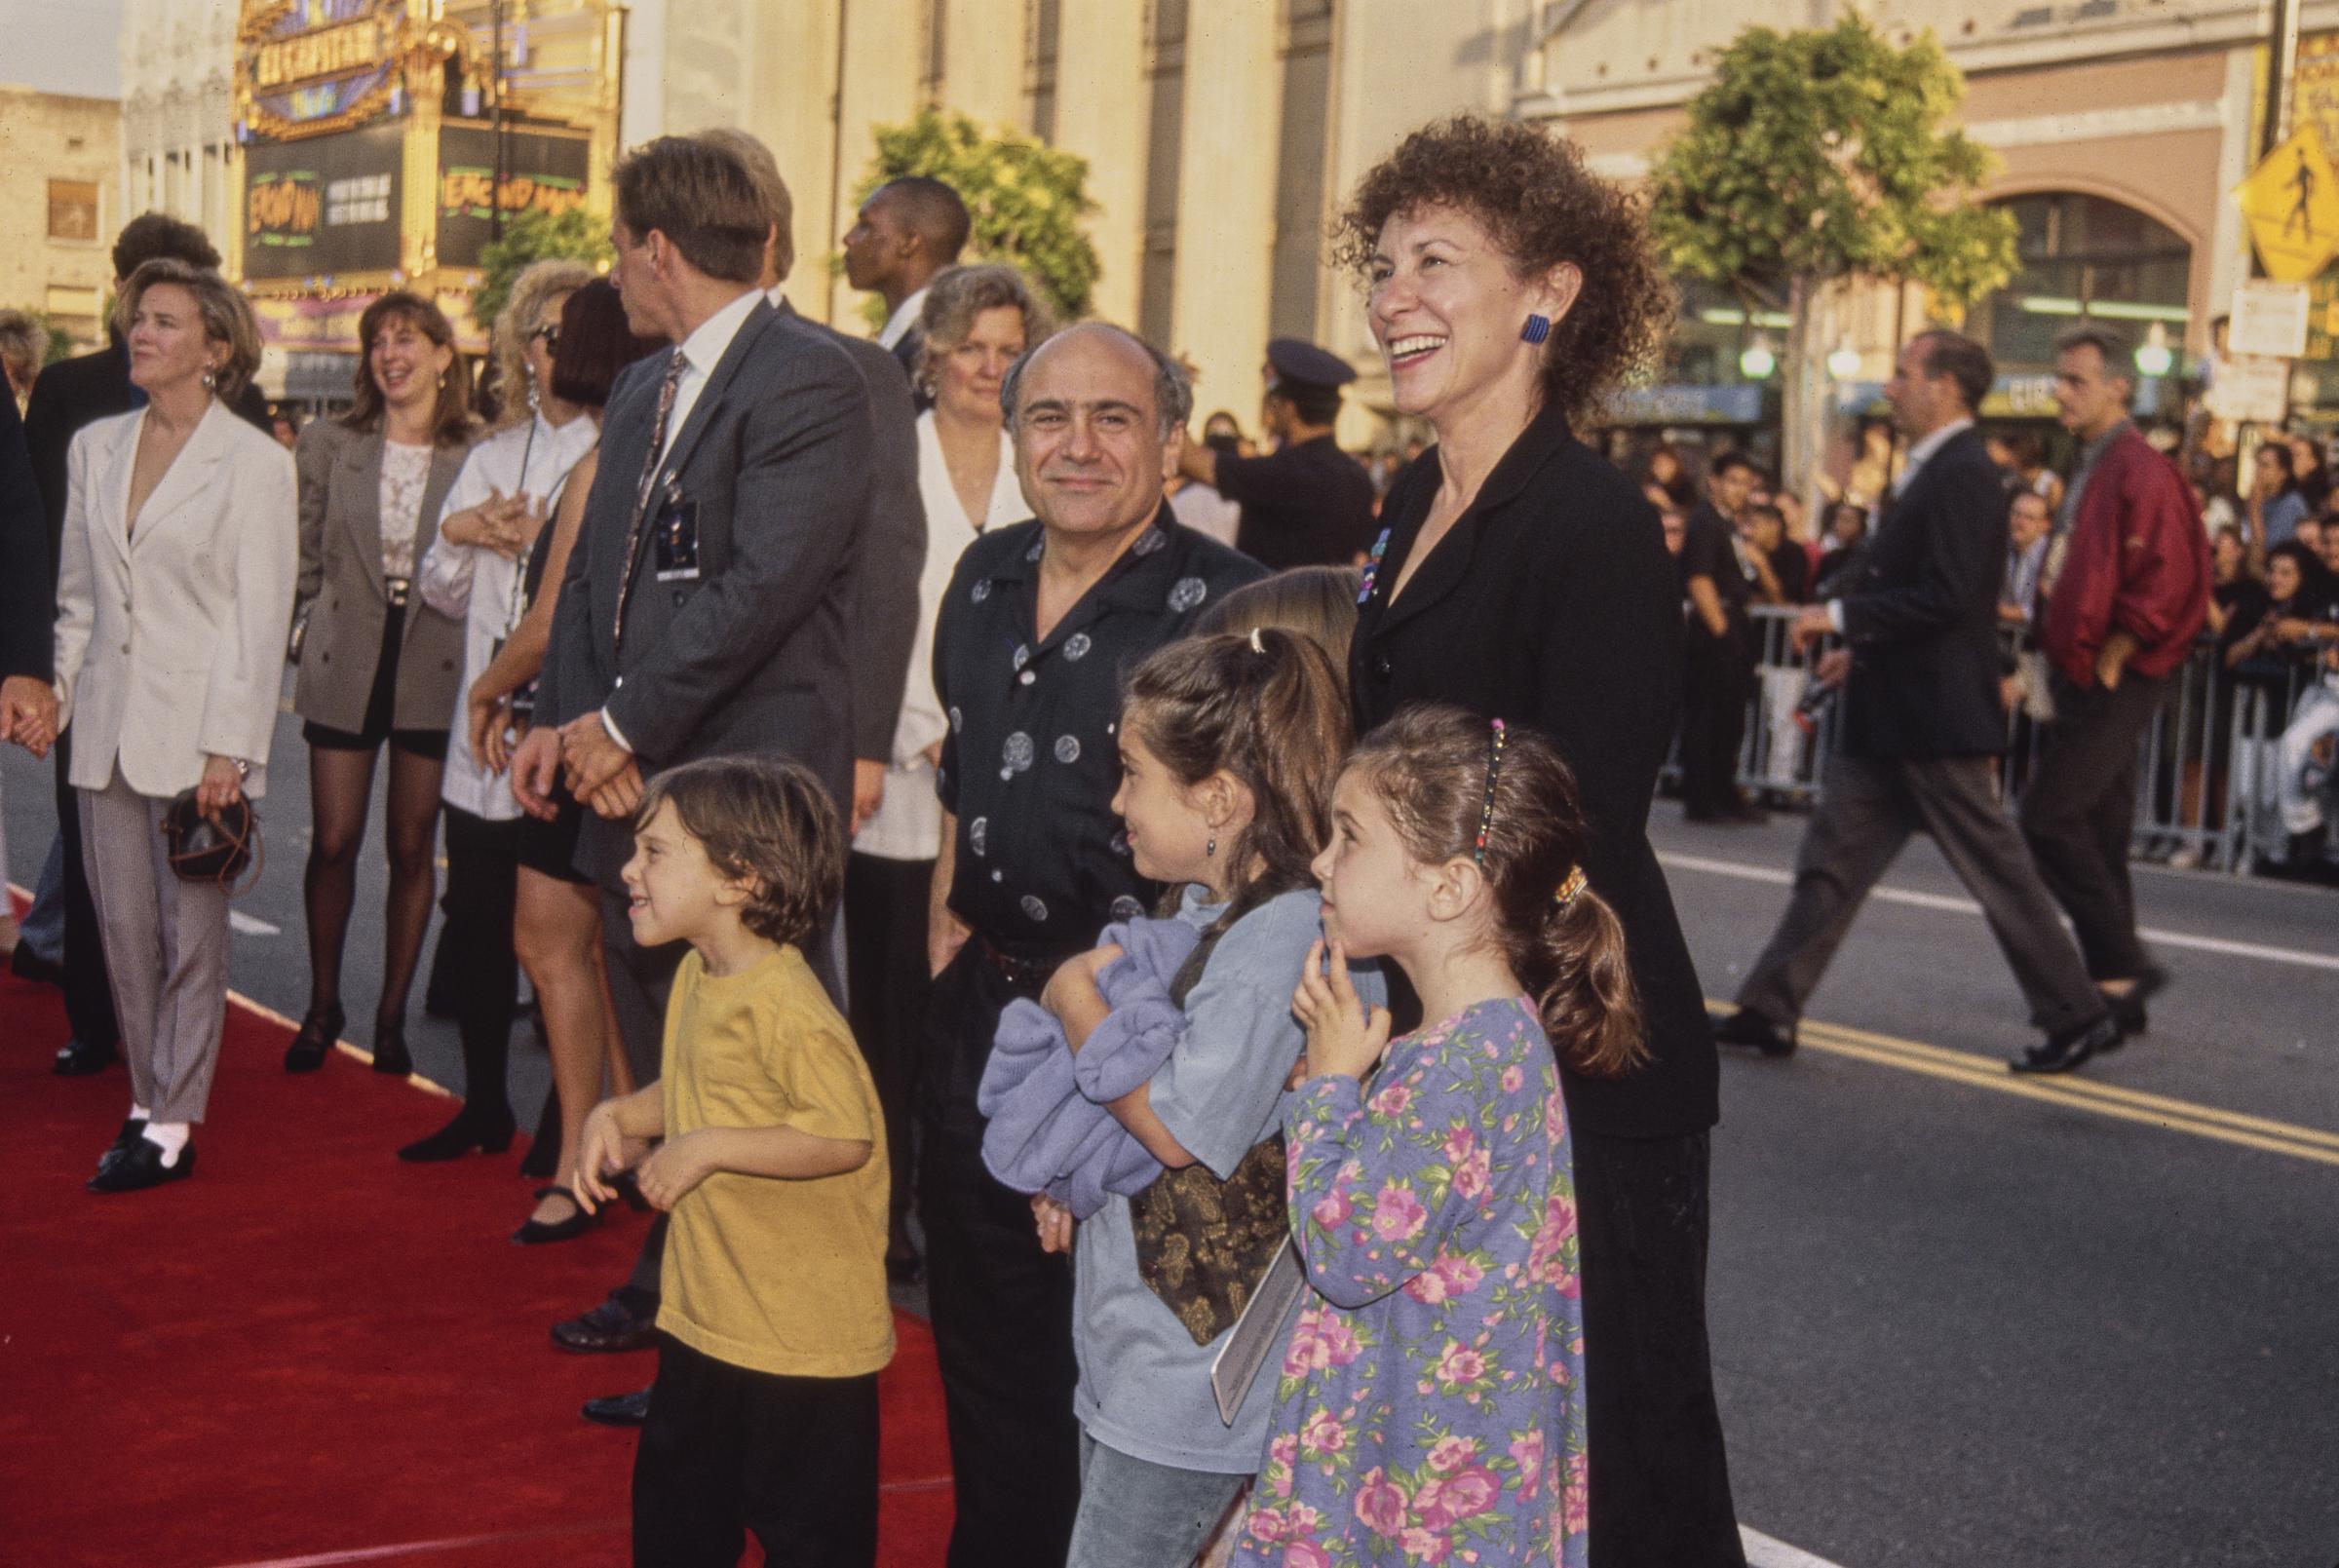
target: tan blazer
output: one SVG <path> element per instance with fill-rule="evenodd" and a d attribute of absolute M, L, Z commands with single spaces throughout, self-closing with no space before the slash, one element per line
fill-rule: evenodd
<path fill-rule="evenodd" d="M 362 731 L 380 654 L 389 606 L 382 568 L 378 506 L 384 435 L 352 431 L 335 418 L 314 420 L 302 431 L 295 448 L 299 500 L 299 570 L 293 621 L 305 620 L 294 704 L 300 716 L 336 730 Z M 463 654 L 462 625 L 425 603 L 417 587 L 409 598 L 400 651 L 392 722 L 396 729 L 445 731 L 453 711 Z M 417 567 L 434 535 L 442 504 L 468 454 L 466 445 L 441 445 L 435 453 L 422 508 L 415 555 Z"/>
<path fill-rule="evenodd" d="M 283 631 L 292 602 L 297 555 L 294 467 L 281 446 L 215 401 L 144 505 L 134 533 L 125 516 L 143 410 L 96 421 L 76 434 L 70 445 L 55 646 L 57 689 L 74 740 L 70 784 L 91 791 L 106 788 L 118 765 L 124 781 L 141 795 L 165 799 L 199 784 L 209 754 L 241 759 L 252 765 L 244 789 L 255 799 L 262 795 L 282 679 Z"/>

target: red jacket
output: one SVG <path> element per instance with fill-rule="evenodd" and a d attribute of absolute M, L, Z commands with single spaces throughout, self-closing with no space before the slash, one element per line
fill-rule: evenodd
<path fill-rule="evenodd" d="M 2139 645 L 2126 668 L 2150 678 L 2166 675 L 2183 664 L 2205 623 L 2212 577 L 2206 532 L 2189 487 L 2173 463 L 2151 447 L 2131 424 L 2110 443 L 2088 478 L 2040 632 L 2041 645 L 2057 669 L 2084 689 L 2094 686 L 2097 656 L 2113 631 L 2128 632 Z"/>

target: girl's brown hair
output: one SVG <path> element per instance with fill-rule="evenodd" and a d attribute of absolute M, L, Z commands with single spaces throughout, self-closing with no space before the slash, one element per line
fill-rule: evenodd
<path fill-rule="evenodd" d="M 686 762 L 648 781 L 633 821 L 636 832 L 645 827 L 661 803 L 671 802 L 682 828 L 703 845 L 712 866 L 725 878 L 751 882 L 754 890 L 742 912 L 748 930 L 770 940 L 805 948 L 824 927 L 842 893 L 846 842 L 837 810 L 818 778 L 799 762 L 759 756 L 726 755 Z"/>
<path fill-rule="evenodd" d="M 432 422 L 433 440 L 441 446 L 466 444 L 476 433 L 467 362 L 456 342 L 453 326 L 437 305 L 408 290 L 395 290 L 377 297 L 363 313 L 359 325 L 360 347 L 354 384 L 353 405 L 342 421 L 350 429 L 370 435 L 382 429 L 387 403 L 369 363 L 372 347 L 386 325 L 395 321 L 411 325 L 435 345 L 451 350 L 452 362 L 441 380 Z"/>
<path fill-rule="evenodd" d="M 1237 588 L 1206 608 L 1193 625 L 1196 633 L 1246 633 L 1254 629 L 1281 629 L 1306 635 L 1325 650 L 1345 689 L 1350 648 L 1358 619 L 1359 569 L 1352 566 L 1311 565 L 1290 568 Z"/>
<path fill-rule="evenodd" d="M 1618 1077 L 1648 1057 L 1645 1031 L 1619 920 L 1599 894 L 1579 882 L 1570 896 L 1571 875 L 1583 866 L 1589 833 L 1571 772 L 1548 741 L 1516 726 L 1505 726 L 1498 764 L 1491 722 L 1447 705 L 1417 705 L 1402 709 L 1360 743 L 1347 767 L 1362 776 L 1386 807 L 1408 856 L 1429 866 L 1476 855 L 1483 830 L 1482 873 L 1493 896 L 1497 938 L 1510 969 L 1537 1003 L 1542 1021 L 1560 1057 L 1580 1074 Z"/>
<path fill-rule="evenodd" d="M 1254 799 L 1254 820 L 1222 850 L 1239 877 L 1221 928 L 1278 895 L 1313 884 L 1311 862 L 1328 840 L 1330 789 L 1352 734 L 1344 686 L 1324 650 L 1311 638 L 1278 629 L 1194 638 L 1168 645 L 1145 660 L 1129 678 L 1121 723 L 1188 787 L 1221 769 L 1244 784 Z"/>

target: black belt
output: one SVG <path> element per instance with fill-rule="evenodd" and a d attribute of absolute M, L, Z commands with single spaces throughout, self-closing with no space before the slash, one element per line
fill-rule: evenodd
<path fill-rule="evenodd" d="M 385 577 L 385 594 L 390 607 L 403 609 L 409 604 L 412 589 L 412 579 L 408 577 Z"/>
<path fill-rule="evenodd" d="M 1043 989 L 1060 966 L 1074 956 L 1074 952 L 1037 959 L 1019 957 L 1003 952 L 978 933 L 969 937 L 970 943 L 982 958 L 1016 986 L 1036 991 Z"/>

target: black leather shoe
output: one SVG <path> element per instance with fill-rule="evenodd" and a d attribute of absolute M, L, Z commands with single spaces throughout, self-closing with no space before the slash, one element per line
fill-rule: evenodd
<path fill-rule="evenodd" d="M 546 1244 L 574 1239 L 587 1233 L 599 1223 L 599 1213 L 586 1210 L 567 1188 L 556 1185 L 538 1189 L 534 1196 L 540 1201 L 557 1194 L 568 1199 L 573 1211 L 567 1219 L 548 1222 L 529 1219 L 512 1235 L 514 1244 L 526 1245 Z"/>
<path fill-rule="evenodd" d="M 2046 1041 L 2008 1062 L 2011 1070 L 2019 1074 L 2057 1074 L 2072 1071 L 2099 1052 L 2116 1048 L 2120 1038 L 2120 1024 L 2109 1012 L 2091 1020 L 2051 1034 Z"/>
<path fill-rule="evenodd" d="M 16 976 L 28 982 L 62 987 L 65 971 L 61 963 L 47 959 L 34 952 L 29 943 L 19 940 L 10 958 L 10 967 Z"/>
<path fill-rule="evenodd" d="M 126 1149 L 134 1141 L 138 1140 L 147 1124 L 144 1118 L 126 1118 L 113 1143 L 109 1148 L 109 1153 Z"/>
<path fill-rule="evenodd" d="M 318 1070 L 337 1041 L 346 1022 L 344 1011 L 337 1003 L 324 1010 L 312 1010 L 304 1019 L 284 1056 L 284 1069 L 291 1074 Z"/>
<path fill-rule="evenodd" d="M 412 1073 L 412 1058 L 403 1039 L 403 1019 L 395 1022 L 377 1023 L 372 1051 L 372 1070 L 379 1073 L 403 1077 Z"/>
<path fill-rule="evenodd" d="M 181 1146 L 176 1163 L 165 1167 L 161 1146 L 141 1136 L 132 1139 L 127 1146 L 119 1145 L 109 1148 L 99 1165 L 96 1174 L 86 1184 L 89 1191 L 103 1194 L 124 1193 L 144 1190 L 191 1177 L 196 1153 L 191 1142 Z"/>
<path fill-rule="evenodd" d="M 1796 1027 L 1790 1024 L 1783 1032 L 1765 1016 L 1748 1008 L 1741 1008 L 1715 1027 L 1714 1036 L 1717 1044 L 1754 1049 L 1766 1056 L 1784 1057 L 1792 1054 L 1797 1048 Z"/>
<path fill-rule="evenodd" d="M 653 1343 L 655 1314 L 640 1317 L 614 1298 L 604 1301 L 586 1313 L 555 1325 L 551 1332 L 556 1347 L 576 1354 L 623 1353 L 647 1348 Z"/>
<path fill-rule="evenodd" d="M 76 1037 L 71 1039 L 58 1051 L 53 1062 L 53 1072 L 58 1076 L 71 1077 L 90 1076 L 104 1071 L 119 1059 L 118 1047 L 95 1047 Z"/>
<path fill-rule="evenodd" d="M 581 1413 L 586 1420 L 612 1427 L 639 1427 L 645 1424 L 652 1393 L 645 1389 L 635 1393 L 594 1398 L 586 1402 Z"/>
<path fill-rule="evenodd" d="M 2170 977 L 2166 971 L 2157 966 L 2148 966 L 2133 978 L 2127 992 L 2115 995 L 2107 993 L 2106 999 L 2120 1027 L 2120 1039 L 2100 1050 L 2115 1050 L 2129 1037 L 2143 1035 L 2148 1031 L 2149 1021 L 2146 1004 L 2151 997 L 2166 986 Z"/>
<path fill-rule="evenodd" d="M 500 1155 L 510 1147 L 516 1132 L 514 1120 L 508 1108 L 499 1113 L 476 1113 L 467 1103 L 452 1120 L 437 1132 L 397 1150 L 398 1159 L 410 1163 L 438 1163 L 457 1159 L 475 1151 Z"/>

